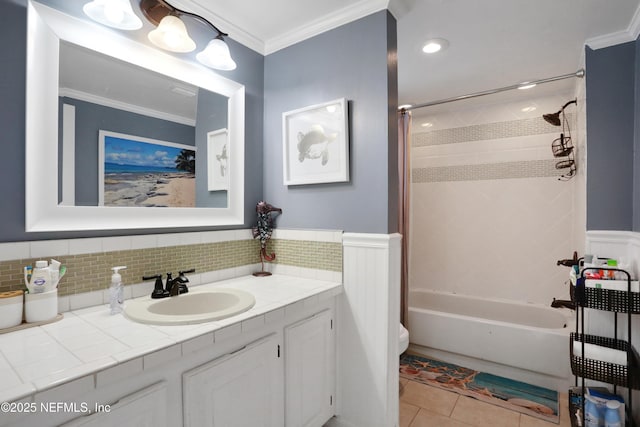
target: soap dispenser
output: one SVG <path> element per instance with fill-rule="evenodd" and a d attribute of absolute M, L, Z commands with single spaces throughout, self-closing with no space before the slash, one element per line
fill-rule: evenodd
<path fill-rule="evenodd" d="M 111 278 L 110 295 L 110 312 L 112 315 L 120 313 L 123 311 L 123 288 L 121 275 L 119 274 L 119 270 L 126 269 L 126 266 L 119 266 L 115 267 L 112 267 L 113 272 L 114 272 Z"/>

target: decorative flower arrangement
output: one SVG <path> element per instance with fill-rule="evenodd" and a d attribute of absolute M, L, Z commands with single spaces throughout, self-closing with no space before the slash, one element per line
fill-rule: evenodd
<path fill-rule="evenodd" d="M 268 276 L 272 274 L 264 270 L 264 262 L 265 260 L 270 262 L 274 260 L 276 256 L 275 253 L 267 254 L 266 247 L 267 242 L 271 237 L 273 230 L 273 223 L 272 212 L 282 213 L 282 209 L 275 207 L 264 201 L 260 201 L 256 206 L 257 218 L 257 226 L 252 227 L 253 237 L 260 239 L 261 248 L 260 253 L 261 267 L 261 271 L 253 273 L 254 276 Z"/>

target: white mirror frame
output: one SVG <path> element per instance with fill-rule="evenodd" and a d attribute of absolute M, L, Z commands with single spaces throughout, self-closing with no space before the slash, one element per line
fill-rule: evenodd
<path fill-rule="evenodd" d="M 29 1 L 28 14 L 26 119 L 26 183 L 25 226 L 27 232 L 54 231 L 168 228 L 235 225 L 244 223 L 244 132 L 245 86 L 221 76 L 198 64 L 179 59 L 119 35 L 112 30 L 75 18 L 43 5 Z M 169 208 L 69 206 L 58 205 L 58 101 L 59 51 L 61 39 L 195 85 L 228 97 L 229 118 L 228 126 L 231 156 L 228 199 L 227 208 Z"/>

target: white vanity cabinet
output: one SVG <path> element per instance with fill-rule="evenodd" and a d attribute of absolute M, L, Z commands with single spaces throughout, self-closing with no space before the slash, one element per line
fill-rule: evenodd
<path fill-rule="evenodd" d="M 328 308 L 284 327 L 283 342 L 280 333 L 275 333 L 245 346 L 232 353 L 206 363 L 183 374 L 183 401 L 184 427 L 244 427 L 248 426 L 279 427 L 321 427 L 334 415 L 335 375 L 335 336 L 333 324 L 333 310 Z"/>
<path fill-rule="evenodd" d="M 336 298 L 332 295 L 324 298 L 312 296 L 225 327 L 117 364 L 39 394 L 24 399 L 30 406 L 44 402 L 68 402 L 78 404 L 88 403 L 91 413 L 66 412 L 61 410 L 54 414 L 45 413 L 0 415 L 0 427 L 65 426 L 70 427 L 109 427 L 117 425 L 140 427 L 250 427 L 321 427 L 335 414 L 335 314 Z M 94 413 L 94 401 L 109 410 Z"/>
<path fill-rule="evenodd" d="M 329 420 L 334 413 L 333 406 L 335 391 L 335 338 L 332 311 L 328 309 L 313 316 L 286 327 L 284 331 L 285 379 L 285 427 L 320 427 Z"/>
<path fill-rule="evenodd" d="M 183 410 L 185 427 L 240 427 L 249 426 L 278 427 L 283 425 L 283 408 L 282 367 L 279 341 L 275 333 L 256 342 L 250 344 L 231 354 L 221 357 L 189 371 L 183 374 Z"/>
<path fill-rule="evenodd" d="M 166 412 L 158 406 L 167 401 L 167 386 L 165 381 L 162 381 L 121 399 L 112 405 L 103 405 L 99 408 L 89 408 L 93 411 L 99 411 L 87 416 L 80 417 L 62 425 L 62 427 L 109 427 L 116 426 L 139 427 L 167 427 Z"/>

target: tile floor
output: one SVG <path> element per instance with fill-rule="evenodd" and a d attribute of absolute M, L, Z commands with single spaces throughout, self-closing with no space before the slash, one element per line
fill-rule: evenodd
<path fill-rule="evenodd" d="M 560 393 L 560 424 L 551 423 L 523 414 L 473 399 L 469 397 L 401 378 L 400 409 L 400 427 L 554 427 L 571 427 L 568 412 L 567 393 Z"/>

